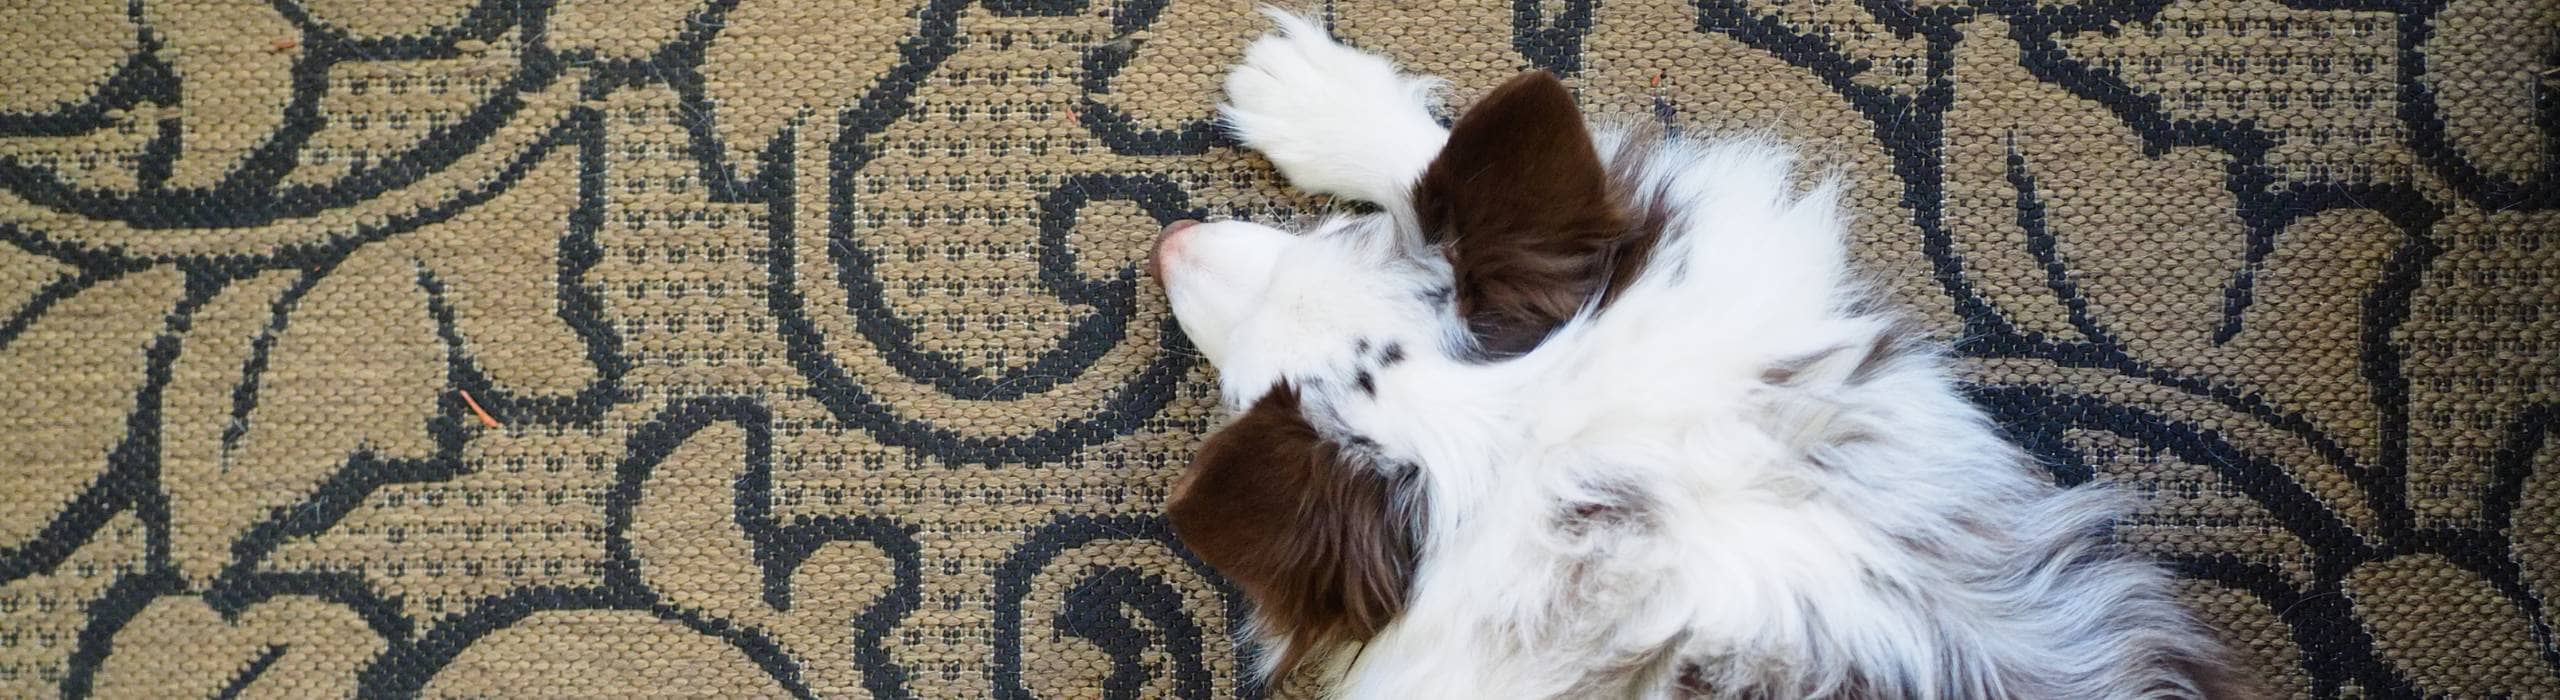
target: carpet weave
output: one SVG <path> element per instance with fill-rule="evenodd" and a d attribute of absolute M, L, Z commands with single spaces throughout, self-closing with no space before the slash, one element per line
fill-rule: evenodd
<path fill-rule="evenodd" d="M 1292 193 L 1210 125 L 1220 77 L 1264 23 L 1244 2 L 1141 0 L 11 0 L 0 3 L 0 697 L 811 695 L 944 698 L 1223 697 L 1263 693 L 1239 681 L 1231 636 L 1242 602 L 1171 537 L 1158 510 L 1213 412 L 1209 378 L 1138 266 L 1158 226 L 1184 216 L 1281 220 L 1330 206 Z M 1666 121 L 1694 133 L 1767 128 L 1803 143 L 1852 182 L 1858 255 L 1895 300 L 1959 342 L 1972 392 L 2064 482 L 2118 481 L 2146 498 L 2120 535 L 2183 573 L 2182 592 L 2282 694 L 2316 697 L 2560 697 L 2560 234 L 2560 9 L 2556 0 L 1572 0 L 1339 2 L 1322 9 L 1345 39 L 1453 80 L 1458 105 L 1525 68 L 1560 72 L 1592 113 Z"/>

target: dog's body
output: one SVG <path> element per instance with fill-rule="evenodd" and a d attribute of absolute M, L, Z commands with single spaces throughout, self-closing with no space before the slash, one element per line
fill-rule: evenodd
<path fill-rule="evenodd" d="M 1432 83 L 1333 42 L 1313 23 L 1282 15 L 1283 32 L 1256 43 L 1228 84 L 1227 117 L 1238 136 L 1302 188 L 1377 204 L 1379 213 L 1331 219 L 1300 235 L 1236 221 L 1168 228 L 1155 262 L 1186 332 L 1221 371 L 1222 397 L 1240 417 L 1208 440 L 1169 508 L 1179 535 L 1255 600 L 1268 672 L 1303 662 L 1323 668 L 1342 697 L 2218 697 L 2236 693 L 2214 642 L 2171 601 L 2166 576 L 2106 540 L 2121 505 L 2107 490 L 2059 489 L 1960 395 L 1934 344 L 1871 305 L 1847 267 L 1836 185 L 1794 190 L 1789 152 L 1766 140 L 1666 140 L 1639 128 L 1587 131 L 1561 84 L 1539 73 L 1502 86 L 1445 131 L 1427 113 Z"/>

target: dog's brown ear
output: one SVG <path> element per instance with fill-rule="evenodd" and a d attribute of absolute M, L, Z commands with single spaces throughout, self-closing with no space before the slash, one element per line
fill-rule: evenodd
<path fill-rule="evenodd" d="M 1415 187 L 1415 210 L 1428 240 L 1445 245 L 1456 274 L 1455 301 L 1487 350 L 1507 354 L 1529 350 L 1555 326 L 1570 317 L 1607 281 L 1613 250 L 1619 247 L 1629 227 L 1611 197 L 1610 182 L 1570 93 L 1552 74 L 1534 71 L 1515 78 L 1486 95 L 1456 122 L 1443 149 Z"/>
<path fill-rule="evenodd" d="M 1275 388 L 1238 419 L 1209 437 L 1170 498 L 1168 515 L 1176 535 L 1198 556 L 1231 580 L 1253 601 L 1268 630 L 1289 640 L 1276 672 L 1287 673 L 1309 650 L 1372 637 L 1402 610 L 1414 565 L 1416 541 L 1411 485 L 1346 460 L 1336 445 L 1320 436 L 1301 413 L 1298 395 L 1286 385 Z"/>

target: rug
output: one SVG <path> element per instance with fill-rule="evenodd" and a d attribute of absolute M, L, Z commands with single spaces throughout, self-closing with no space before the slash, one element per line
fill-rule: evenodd
<path fill-rule="evenodd" d="M 1293 194 L 1212 125 L 1221 74 L 1265 23 L 1245 1 L 955 0 L 47 0 L 0 9 L 0 693 L 4 697 L 693 695 L 1008 698 L 1253 696 L 1232 640 L 1244 603 L 1169 533 L 1159 508 L 1199 436 L 1218 422 L 1209 378 L 1139 266 L 1154 231 L 1178 217 L 1284 219 L 1335 205 Z M 1573 0 L 1338 2 L 1317 8 L 1344 39 L 1452 80 L 1455 105 L 1528 68 L 1563 74 L 1593 114 L 1665 121 L 1691 133 L 1772 130 L 1800 143 L 1852 183 L 1858 255 L 1889 297 L 1957 343 L 1971 393 L 2064 482 L 2111 481 L 2143 497 L 2119 537 L 2176 568 L 2182 594 L 2282 696 L 2560 697 L 2560 438 L 2560 3 L 2552 0 Z"/>

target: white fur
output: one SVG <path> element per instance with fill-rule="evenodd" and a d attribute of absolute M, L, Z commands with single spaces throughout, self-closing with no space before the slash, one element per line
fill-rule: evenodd
<path fill-rule="evenodd" d="M 1385 203 L 1398 200 L 1439 151 L 1446 134 L 1428 111 L 1443 80 L 1402 75 L 1389 60 L 1339 45 L 1313 20 L 1266 8 L 1281 30 L 1254 42 L 1246 50 L 1243 63 L 1224 83 L 1229 102 L 1220 108 L 1226 125 L 1300 189 L 1357 200 Z"/>
<path fill-rule="evenodd" d="M 1847 262 L 1838 182 L 1793 192 L 1794 155 L 1772 139 L 1709 141 L 1672 140 L 1641 154 L 1640 177 L 1667 200 L 1676 222 L 1640 278 L 1608 307 L 1571 321 L 1528 355 L 1496 362 L 1473 358 L 1463 324 L 1428 292 L 1450 282 L 1449 266 L 1392 216 L 1340 217 L 1296 236 L 1242 221 L 1205 224 L 1165 270 L 1178 317 L 1218 368 L 1227 405 L 1241 410 L 1280 380 L 1298 387 L 1323 431 L 1372 439 L 1378 464 L 1419 464 L 1426 514 L 1420 562 L 1404 614 L 1362 649 L 1309 651 L 1331 660 L 1337 696 L 1356 698 L 1670 696 L 1684 665 L 1722 694 L 2100 698 L 2199 692 L 2160 666 L 2162 657 L 2211 658 L 2212 643 L 2167 596 L 2166 577 L 2152 564 L 2114 552 L 2103 534 L 2123 505 L 2108 489 L 2059 489 L 1960 395 L 1942 357 L 1928 351 L 1898 353 L 1851 377 L 1893 320 L 1874 311 Z M 1424 111 L 1430 81 L 1401 75 L 1383 59 L 1332 44 L 1311 21 L 1280 15 L 1282 33 L 1256 42 L 1229 83 L 1228 121 L 1297 185 L 1408 211 L 1410 189 L 1446 136 Z M 1638 519 L 1580 533 L 1558 525 L 1573 504 L 1618 498 L 1639 493 Z M 1381 367 L 1367 349 L 1392 343 L 1407 360 Z M 1351 375 L 1373 369 L 1375 395 L 1352 388 Z M 1623 135 L 1603 128 L 1596 138 L 1605 157 Z"/>

